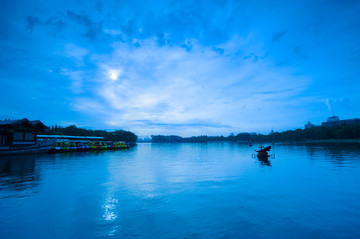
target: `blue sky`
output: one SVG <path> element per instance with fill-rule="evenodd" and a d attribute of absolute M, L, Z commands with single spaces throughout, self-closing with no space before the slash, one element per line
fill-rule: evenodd
<path fill-rule="evenodd" d="M 276 131 L 299 128 L 308 121 L 319 124 L 334 113 L 343 119 L 360 117 L 360 80 L 360 1 L 131 1 L 92 0 L 80 1 L 48 1 L 2 0 L 0 11 L 0 118 L 20 118 L 39 119 L 48 125 L 58 124 L 65 126 L 70 124 L 93 129 L 121 129 L 130 130 L 141 136 L 156 134 L 175 134 L 183 136 L 200 135 L 227 135 L 231 133 L 248 132 L 268 133 L 272 128 Z"/>

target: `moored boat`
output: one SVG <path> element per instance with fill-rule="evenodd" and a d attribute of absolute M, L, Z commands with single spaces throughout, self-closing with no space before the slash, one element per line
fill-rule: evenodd
<path fill-rule="evenodd" d="M 69 142 L 62 142 L 61 146 L 62 145 L 61 147 L 62 149 L 62 152 L 69 152 L 70 150 L 70 146 Z"/>
<path fill-rule="evenodd" d="M 78 142 L 76 143 L 77 147 L 77 151 L 81 151 L 80 152 L 85 150 L 85 148 L 82 142 Z"/>
<path fill-rule="evenodd" d="M 89 151 L 92 150 L 92 147 L 90 142 L 86 142 L 84 145 L 85 151 Z"/>
<path fill-rule="evenodd" d="M 62 147 L 61 142 L 55 142 L 55 143 L 49 152 L 50 153 L 61 153 L 62 151 Z"/>

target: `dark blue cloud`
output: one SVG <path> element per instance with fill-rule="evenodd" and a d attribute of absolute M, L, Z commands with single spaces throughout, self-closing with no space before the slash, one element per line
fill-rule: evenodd
<path fill-rule="evenodd" d="M 54 27 L 54 31 L 55 33 L 61 31 L 66 28 L 67 23 L 63 20 L 57 16 L 55 17 L 51 17 L 48 19 L 47 19 L 45 23 L 50 26 Z"/>
<path fill-rule="evenodd" d="M 243 57 L 243 59 L 248 60 L 246 59 L 250 59 L 254 62 L 257 62 L 259 60 L 259 56 L 258 56 L 254 53 L 250 53 L 252 54 Z"/>
<path fill-rule="evenodd" d="M 163 46 L 167 43 L 164 33 L 161 32 L 157 34 L 157 41 L 159 45 L 159 46 Z"/>
<path fill-rule="evenodd" d="M 184 43 L 179 46 L 182 47 L 186 49 L 186 51 L 189 51 L 187 52 L 192 51 L 190 50 L 194 47 L 193 46 L 190 41 L 188 41 Z"/>
<path fill-rule="evenodd" d="M 96 8 L 99 14 L 101 14 L 103 9 L 103 5 L 101 0 L 97 0 L 96 3 Z"/>
<path fill-rule="evenodd" d="M 125 24 L 121 26 L 121 30 L 127 35 L 133 36 L 136 32 L 136 24 L 134 20 L 128 20 Z"/>
<path fill-rule="evenodd" d="M 276 32 L 273 34 L 272 41 L 276 41 L 275 42 L 280 40 L 281 39 L 287 34 L 288 30 L 283 30 L 285 31 Z"/>
<path fill-rule="evenodd" d="M 91 18 L 91 17 L 84 13 L 78 13 L 68 10 L 66 13 L 67 16 L 72 20 L 85 27 L 86 31 L 85 36 L 91 40 L 95 39 L 99 34 L 102 34 L 102 23 L 100 22 L 94 22 Z"/>
<path fill-rule="evenodd" d="M 42 22 L 40 18 L 38 17 L 31 16 L 27 16 L 26 19 L 26 30 L 30 31 L 31 32 L 34 28 L 36 26 L 42 24 Z"/>
<path fill-rule="evenodd" d="M 307 52 L 306 53 L 304 49 L 298 46 L 293 46 L 293 50 L 295 54 L 305 59 L 306 59 L 310 58 L 308 57 L 308 53 Z"/>
<path fill-rule="evenodd" d="M 219 47 L 214 47 L 216 46 L 212 47 L 212 50 L 216 52 L 221 55 L 224 54 L 225 50 Z"/>

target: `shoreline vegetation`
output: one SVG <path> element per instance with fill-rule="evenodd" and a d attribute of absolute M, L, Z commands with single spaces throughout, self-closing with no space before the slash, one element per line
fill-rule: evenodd
<path fill-rule="evenodd" d="M 228 136 L 209 136 L 205 135 L 188 137 L 183 137 L 176 135 L 151 135 L 151 139 L 150 142 L 157 143 L 182 143 L 205 142 L 236 142 L 240 143 L 261 142 L 285 142 L 308 143 L 360 143 L 360 124 L 354 125 L 319 126 L 304 129 L 289 130 L 281 132 L 272 132 L 266 135 L 265 134 L 247 133 L 240 133 L 236 135 L 232 134 Z M 51 127 L 38 133 L 45 135 L 62 135 L 85 136 L 93 136 L 104 137 L 104 141 L 124 141 L 133 144 L 143 141 L 139 140 L 138 142 L 138 136 L 132 132 L 123 130 L 108 131 L 102 130 L 94 130 L 79 128 L 74 125 L 64 127 L 56 125 Z"/>
<path fill-rule="evenodd" d="M 133 133 L 133 132 L 122 130 L 109 131 L 101 130 L 91 130 L 87 129 L 79 128 L 74 125 L 66 126 L 68 127 L 62 127 L 57 125 L 49 127 L 50 128 L 46 130 L 39 132 L 39 134 L 48 135 L 60 135 L 83 136 L 90 136 L 103 137 L 105 142 L 106 141 L 124 141 L 131 144 L 135 144 L 137 141 L 138 136 Z"/>
<path fill-rule="evenodd" d="M 163 136 L 165 135 L 152 135 L 150 140 L 154 143 L 176 143 L 199 142 L 240 142 L 244 143 L 255 142 L 288 142 L 309 143 L 348 142 L 346 143 L 360 142 L 360 123 L 355 125 L 347 125 L 325 126 L 315 126 L 310 128 L 304 129 L 289 130 L 281 132 L 272 132 L 267 135 L 261 134 L 240 133 L 236 135 L 232 134 L 226 137 L 222 136 L 208 136 L 204 135 L 200 136 L 184 137 L 173 135 Z"/>

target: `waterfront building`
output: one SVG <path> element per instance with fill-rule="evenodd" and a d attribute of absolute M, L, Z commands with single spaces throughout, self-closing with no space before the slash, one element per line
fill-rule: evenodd
<path fill-rule="evenodd" d="M 330 126 L 347 125 L 353 125 L 360 124 L 360 119 L 358 118 L 342 120 L 339 119 L 339 117 L 334 115 L 334 116 L 328 118 L 326 122 L 322 122 L 322 126 Z"/>
<path fill-rule="evenodd" d="M 0 121 L 0 150 L 8 150 L 14 148 L 24 147 L 28 146 L 35 145 L 37 141 L 37 131 L 43 130 L 47 128 L 40 120 L 31 121 L 26 118 L 18 120 L 8 120 Z"/>
<path fill-rule="evenodd" d="M 308 122 L 305 126 L 305 129 L 314 128 L 312 127 L 316 126 L 309 121 Z"/>

